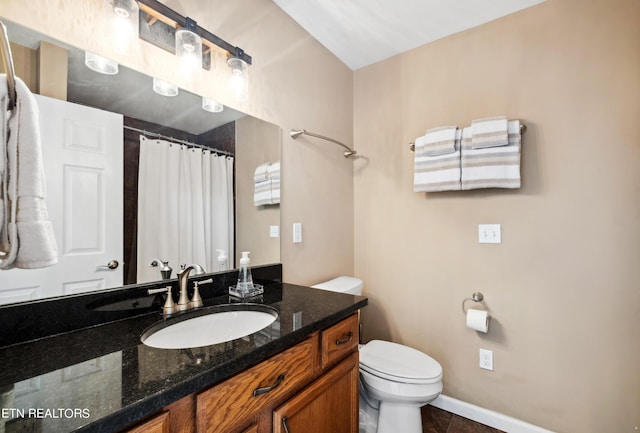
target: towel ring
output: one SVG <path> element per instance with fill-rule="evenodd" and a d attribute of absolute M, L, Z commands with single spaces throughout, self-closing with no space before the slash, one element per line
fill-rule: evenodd
<path fill-rule="evenodd" d="M 480 302 L 485 298 L 481 292 L 473 292 L 472 297 L 466 298 L 464 299 L 462 303 L 462 309 L 465 314 L 468 312 L 465 308 L 465 304 L 467 301 Z"/>

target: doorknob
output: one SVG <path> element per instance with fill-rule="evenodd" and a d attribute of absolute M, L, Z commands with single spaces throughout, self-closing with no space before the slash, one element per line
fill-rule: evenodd
<path fill-rule="evenodd" d="M 107 265 L 98 266 L 99 269 L 104 268 L 110 269 L 112 270 L 118 268 L 119 264 L 120 263 L 116 260 L 110 260 Z"/>

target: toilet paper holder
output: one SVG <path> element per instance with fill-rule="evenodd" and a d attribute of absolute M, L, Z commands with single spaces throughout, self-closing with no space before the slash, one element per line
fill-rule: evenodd
<path fill-rule="evenodd" d="M 474 292 L 471 297 L 465 298 L 462 303 L 462 309 L 465 314 L 468 312 L 465 308 L 465 304 L 467 301 L 480 302 L 485 298 L 481 292 Z"/>

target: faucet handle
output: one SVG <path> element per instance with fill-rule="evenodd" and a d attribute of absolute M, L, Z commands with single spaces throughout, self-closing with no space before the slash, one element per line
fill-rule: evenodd
<path fill-rule="evenodd" d="M 203 306 L 203 301 L 199 293 L 199 285 L 212 283 L 214 279 L 210 278 L 208 279 L 194 282 L 194 293 L 190 303 L 190 308 L 194 308 Z"/>
<path fill-rule="evenodd" d="M 149 289 L 148 292 L 149 295 L 154 294 L 165 292 L 167 294 L 164 306 L 163 307 L 163 312 L 166 316 L 175 312 L 176 308 L 172 295 L 172 286 L 169 285 L 163 288 L 155 289 Z"/>

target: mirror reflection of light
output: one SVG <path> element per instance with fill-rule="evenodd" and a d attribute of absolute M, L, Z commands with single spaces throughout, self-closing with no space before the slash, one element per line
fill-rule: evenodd
<path fill-rule="evenodd" d="M 213 99 L 205 97 L 202 97 L 202 108 L 207 111 L 216 113 L 221 112 L 222 112 L 224 108 L 223 104 Z"/>
<path fill-rule="evenodd" d="M 177 86 L 171 83 L 153 77 L 153 90 L 160 95 L 165 96 L 172 97 L 178 95 L 179 91 Z"/>
<path fill-rule="evenodd" d="M 119 67 L 118 63 L 109 59 L 102 57 L 90 52 L 85 52 L 85 65 L 92 70 L 102 74 L 110 75 L 114 75 L 118 73 L 118 69 Z"/>

